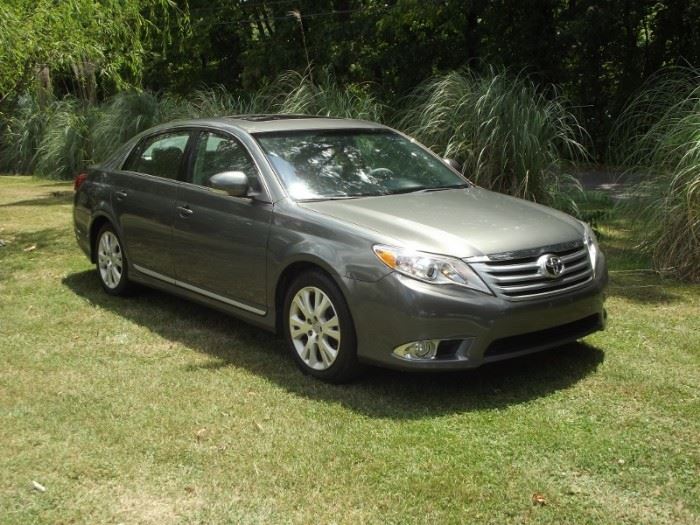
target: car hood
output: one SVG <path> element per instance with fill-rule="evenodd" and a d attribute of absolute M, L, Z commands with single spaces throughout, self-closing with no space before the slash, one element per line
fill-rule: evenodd
<path fill-rule="evenodd" d="M 417 193 L 299 203 L 305 208 L 379 234 L 381 241 L 419 250 L 462 258 L 536 248 L 581 239 L 583 235 L 583 227 L 578 221 L 566 214 L 538 204 L 475 187 Z"/>

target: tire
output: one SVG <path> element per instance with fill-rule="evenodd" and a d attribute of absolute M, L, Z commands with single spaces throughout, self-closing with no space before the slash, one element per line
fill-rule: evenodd
<path fill-rule="evenodd" d="M 337 384 L 347 382 L 357 377 L 361 369 L 357 356 L 357 343 L 353 320 L 346 302 L 339 288 L 329 276 L 319 271 L 309 271 L 298 276 L 291 284 L 286 293 L 284 304 L 284 335 L 293 358 L 302 372 L 324 381 Z"/>
<path fill-rule="evenodd" d="M 118 235 L 110 223 L 103 225 L 98 234 L 95 243 L 97 274 L 103 289 L 107 294 L 117 296 L 124 296 L 130 294 L 133 290 L 133 284 L 129 281 L 128 274 L 128 263 L 126 255 L 123 250 L 123 245 Z"/>

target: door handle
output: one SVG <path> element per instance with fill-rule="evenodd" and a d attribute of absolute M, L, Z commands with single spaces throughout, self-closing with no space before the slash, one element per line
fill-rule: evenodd
<path fill-rule="evenodd" d="M 178 206 L 177 209 L 178 210 L 181 217 L 185 218 L 191 216 L 194 212 L 190 207 L 186 205 L 184 206 Z"/>
<path fill-rule="evenodd" d="M 115 191 L 115 195 L 117 199 L 117 200 L 121 201 L 127 197 L 127 192 L 119 190 L 121 191 Z"/>

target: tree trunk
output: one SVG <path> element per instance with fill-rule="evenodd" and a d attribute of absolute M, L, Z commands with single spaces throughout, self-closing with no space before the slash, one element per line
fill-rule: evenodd
<path fill-rule="evenodd" d="M 81 98 L 85 101 L 94 104 L 97 102 L 97 93 L 96 70 L 95 64 L 87 60 L 84 59 L 79 62 L 73 64 L 72 67 L 79 93 Z"/>
<path fill-rule="evenodd" d="M 47 106 L 53 95 L 53 90 L 51 74 L 49 66 L 45 64 L 37 66 L 35 73 L 38 101 L 40 107 L 43 108 Z"/>

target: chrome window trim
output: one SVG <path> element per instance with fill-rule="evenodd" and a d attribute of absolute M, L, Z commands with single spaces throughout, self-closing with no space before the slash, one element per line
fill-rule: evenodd
<path fill-rule="evenodd" d="M 207 297 L 230 305 L 243 310 L 262 316 L 266 314 L 266 311 L 245 304 L 222 296 L 167 276 L 140 266 L 134 263 L 133 267 L 138 271 L 146 275 L 162 281 L 194 292 Z"/>

